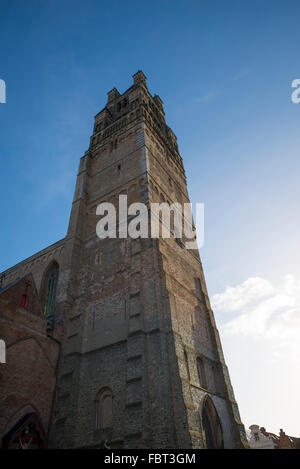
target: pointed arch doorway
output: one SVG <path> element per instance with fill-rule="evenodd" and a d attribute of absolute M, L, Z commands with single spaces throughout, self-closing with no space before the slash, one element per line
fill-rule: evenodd
<path fill-rule="evenodd" d="M 203 404 L 201 414 L 201 418 L 203 431 L 205 436 L 206 444 L 207 449 L 224 449 L 223 432 L 219 416 L 211 399 L 209 396 L 205 396 Z"/>
<path fill-rule="evenodd" d="M 6 433 L 2 438 L 2 449 L 43 449 L 47 447 L 47 443 L 46 436 L 43 429 L 40 419 L 35 412 L 30 412 L 23 415 Z"/>

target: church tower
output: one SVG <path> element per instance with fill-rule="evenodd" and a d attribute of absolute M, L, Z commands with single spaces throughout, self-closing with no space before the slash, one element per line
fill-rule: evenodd
<path fill-rule="evenodd" d="M 68 230 L 66 237 L 4 272 L 2 278 L 7 286 L 31 273 L 41 301 L 41 309 L 46 317 L 48 334 L 60 348 L 52 379 L 55 383 L 48 427 L 48 445 L 53 448 L 98 448 L 105 440 L 110 448 L 184 449 L 189 448 L 238 448 L 247 446 L 244 428 L 239 415 L 208 295 L 198 249 L 187 249 L 184 240 L 176 237 L 142 238 L 123 237 L 99 239 L 95 230 L 100 218 L 96 208 L 103 202 L 112 202 L 118 211 L 120 195 L 127 196 L 128 205 L 138 201 L 149 208 L 152 203 L 189 203 L 184 167 L 174 133 L 166 124 L 163 103 L 159 96 L 149 94 L 144 73 L 139 71 L 133 77 L 133 85 L 121 95 L 115 87 L 109 92 L 106 106 L 96 116 L 89 147 L 80 162 Z M 64 333 L 60 341 L 55 334 L 63 326 Z"/>
<path fill-rule="evenodd" d="M 160 239 L 99 239 L 96 234 L 97 221 L 96 208 L 101 202 L 112 202 L 118 209 L 120 195 L 127 195 L 129 203 L 142 202 L 148 205 L 152 202 L 189 202 L 183 163 L 178 149 L 176 136 L 166 124 L 163 103 L 159 96 L 150 94 L 142 70 L 133 75 L 134 83 L 122 96 L 115 87 L 109 92 L 106 107 L 96 115 L 89 149 L 81 159 L 65 248 L 67 261 L 62 274 L 66 286 L 63 311 L 66 330 L 57 402 L 52 432 L 51 444 L 55 447 L 98 447 L 101 441 L 106 440 L 111 448 L 236 448 L 245 446 L 246 440 L 222 351 L 221 344 L 208 297 L 200 258 L 197 250 L 188 250 L 178 238 Z"/>

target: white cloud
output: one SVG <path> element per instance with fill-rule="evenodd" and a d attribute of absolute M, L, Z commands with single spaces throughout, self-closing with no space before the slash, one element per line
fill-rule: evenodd
<path fill-rule="evenodd" d="M 300 359 L 299 347 L 300 343 L 300 277 L 293 275 L 287 275 L 277 284 L 261 277 L 253 277 L 238 285 L 226 288 L 224 292 L 213 296 L 212 302 L 220 332 L 223 347 L 233 386 L 241 414 L 242 420 L 247 427 L 254 423 L 264 426 L 269 431 L 278 433 L 280 428 L 284 428 L 287 434 L 296 436 L 300 435 L 299 394 L 300 379 L 298 371 Z"/>
<path fill-rule="evenodd" d="M 273 287 L 269 281 L 259 277 L 254 277 L 248 279 L 243 283 L 234 287 L 227 287 L 224 293 L 214 295 L 212 299 L 215 311 L 226 312 L 240 312 L 246 306 L 250 305 L 273 293 Z"/>
<path fill-rule="evenodd" d="M 223 293 L 214 295 L 212 299 L 213 309 L 221 320 L 221 326 L 222 334 L 226 336 L 253 339 L 257 341 L 265 341 L 264 345 L 268 345 L 266 357 L 271 360 L 278 356 L 287 357 L 294 362 L 300 362 L 299 346 L 300 342 L 300 279 L 296 279 L 293 275 L 286 275 L 280 285 L 274 286 L 270 281 L 260 277 L 250 278 L 241 284 L 234 287 L 227 287 Z"/>

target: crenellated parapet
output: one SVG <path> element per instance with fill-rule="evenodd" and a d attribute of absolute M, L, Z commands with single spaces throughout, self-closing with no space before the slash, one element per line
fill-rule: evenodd
<path fill-rule="evenodd" d="M 108 92 L 108 97 L 106 105 L 95 117 L 93 133 L 90 143 L 90 151 L 98 150 L 98 147 L 109 144 L 112 150 L 116 144 L 116 138 L 124 132 L 128 130 L 139 122 L 143 123 L 163 145 L 166 158 L 172 159 L 185 177 L 184 169 L 182 159 L 179 152 L 177 138 L 173 131 L 166 123 L 163 102 L 158 95 L 152 96 L 147 87 L 146 77 L 141 70 L 132 76 L 134 81 L 132 86 L 122 94 L 115 88 Z"/>

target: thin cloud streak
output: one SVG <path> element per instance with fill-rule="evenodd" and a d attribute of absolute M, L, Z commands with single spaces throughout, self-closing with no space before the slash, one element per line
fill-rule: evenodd
<path fill-rule="evenodd" d="M 202 97 L 197 98 L 196 101 L 197 104 L 203 104 L 210 103 L 216 100 L 216 99 L 220 94 L 220 92 L 218 91 L 214 92 L 212 92 L 202 96 Z"/>
<path fill-rule="evenodd" d="M 237 81 L 247 76 L 248 74 L 249 76 L 250 71 L 242 71 L 238 73 L 234 76 L 233 76 L 232 80 L 233 78 L 233 81 Z"/>

